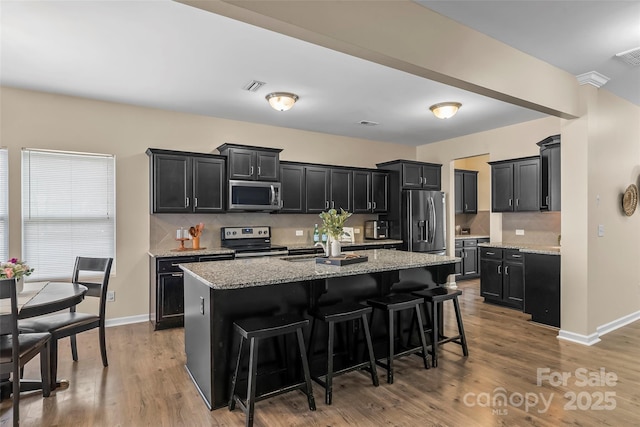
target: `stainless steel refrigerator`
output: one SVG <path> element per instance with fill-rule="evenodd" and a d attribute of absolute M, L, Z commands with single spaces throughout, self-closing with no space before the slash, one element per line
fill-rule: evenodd
<path fill-rule="evenodd" d="M 402 228 L 404 241 L 407 250 L 413 252 L 423 252 L 446 255 L 446 221 L 445 212 L 446 200 L 444 192 L 436 191 L 412 190 L 403 190 L 403 197 Z"/>

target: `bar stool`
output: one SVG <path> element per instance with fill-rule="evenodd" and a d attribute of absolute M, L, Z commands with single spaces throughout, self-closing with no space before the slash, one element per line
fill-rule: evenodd
<path fill-rule="evenodd" d="M 261 400 L 291 391 L 299 389 L 306 394 L 310 410 L 316 410 L 307 360 L 303 335 L 303 327 L 308 325 L 309 321 L 300 316 L 293 314 L 285 314 L 272 317 L 244 319 L 234 322 L 235 331 L 240 335 L 240 342 L 235 370 L 232 379 L 229 406 L 230 411 L 235 410 L 235 404 L 238 403 L 246 416 L 246 427 L 251 427 L 253 423 L 255 402 Z M 282 336 L 291 333 L 296 334 L 302 365 L 304 377 L 304 382 L 290 385 L 256 397 L 256 388 L 258 353 L 260 339 Z M 250 353 L 247 392 L 247 397 L 244 402 L 235 392 L 237 379 L 242 355 L 243 344 L 246 339 L 250 344 Z"/>
<path fill-rule="evenodd" d="M 425 329 L 425 333 L 430 333 L 432 353 L 432 365 L 437 368 L 438 352 L 438 346 L 448 342 L 454 342 L 462 347 L 464 356 L 468 357 L 468 349 L 458 300 L 458 296 L 462 295 L 462 291 L 458 290 L 448 289 L 444 287 L 436 287 L 434 288 L 413 292 L 412 295 L 423 298 L 425 303 L 430 305 L 431 311 L 431 315 L 429 328 Z M 444 326 L 439 324 L 439 319 L 438 308 L 443 302 L 449 300 L 453 301 L 454 308 L 457 321 L 458 331 L 458 335 L 447 337 L 443 335 Z"/>
<path fill-rule="evenodd" d="M 312 379 L 325 388 L 325 401 L 328 406 L 332 403 L 332 388 L 334 375 L 335 376 L 358 369 L 366 368 L 370 373 L 373 385 L 377 387 L 379 383 L 369 327 L 367 320 L 367 314 L 372 312 L 372 307 L 353 302 L 346 302 L 317 308 L 311 311 L 312 321 L 309 356 L 310 359 L 313 354 L 314 335 L 316 319 L 325 322 L 328 327 L 327 356 L 327 365 L 325 381 L 322 381 L 320 377 L 312 376 Z M 334 335 L 335 325 L 341 323 L 350 321 L 352 320 L 360 320 L 364 334 L 368 355 L 368 360 L 349 366 L 334 373 Z"/>
<path fill-rule="evenodd" d="M 383 297 L 375 298 L 367 300 L 367 304 L 373 307 L 374 309 L 385 310 L 388 316 L 388 342 L 389 352 L 386 364 L 377 360 L 377 364 L 387 369 L 387 383 L 392 384 L 394 379 L 393 364 L 394 358 L 410 354 L 421 353 L 424 363 L 425 369 L 429 369 L 428 354 L 421 313 L 419 308 L 425 299 L 407 294 L 393 294 Z M 409 348 L 395 354 L 395 330 L 394 321 L 396 314 L 402 311 L 414 309 L 418 324 L 418 333 L 421 342 L 421 346 Z M 373 313 L 370 320 L 373 321 Z"/>

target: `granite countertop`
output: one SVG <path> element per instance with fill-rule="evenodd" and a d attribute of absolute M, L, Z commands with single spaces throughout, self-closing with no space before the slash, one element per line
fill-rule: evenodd
<path fill-rule="evenodd" d="M 367 245 L 368 246 L 380 245 L 381 246 L 391 244 L 401 244 L 404 242 L 401 240 L 387 239 L 380 240 L 357 240 L 353 243 L 349 242 L 341 242 L 342 247 L 357 246 Z M 283 244 L 283 246 L 287 246 L 288 250 L 305 249 L 312 249 L 315 247 L 313 243 L 299 243 L 297 244 Z"/>
<path fill-rule="evenodd" d="M 529 253 L 551 255 L 561 255 L 561 246 L 550 246 L 529 244 L 523 243 L 522 244 L 516 243 L 512 243 L 492 242 L 490 243 L 479 243 L 478 246 L 483 247 L 491 247 L 509 249 L 518 249 L 524 253 Z"/>
<path fill-rule="evenodd" d="M 252 287 L 330 278 L 439 265 L 459 262 L 460 258 L 394 250 L 375 249 L 354 252 L 368 257 L 369 261 L 340 267 L 320 264 L 316 264 L 314 256 L 305 255 L 290 257 L 305 260 L 298 262 L 291 262 L 278 257 L 247 258 L 225 261 L 180 264 L 186 275 L 191 275 L 212 288 L 220 290 Z"/>
<path fill-rule="evenodd" d="M 473 239 L 490 238 L 490 236 L 488 235 L 455 235 L 455 238 L 456 240 L 461 239 Z"/>
<path fill-rule="evenodd" d="M 217 247 L 212 247 L 214 248 L 209 248 L 194 250 L 190 248 L 186 248 L 186 250 L 182 251 L 175 251 L 167 249 L 159 250 L 149 250 L 148 254 L 152 257 L 156 258 L 167 257 L 190 256 L 202 256 L 215 255 L 234 254 L 234 250 L 230 249 Z"/>

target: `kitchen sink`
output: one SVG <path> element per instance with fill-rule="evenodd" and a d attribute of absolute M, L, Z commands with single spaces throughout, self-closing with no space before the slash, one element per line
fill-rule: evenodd
<path fill-rule="evenodd" d="M 309 254 L 311 255 L 296 255 L 284 257 L 282 257 L 279 259 L 291 262 L 303 262 L 315 260 L 315 258 L 319 256 L 320 255 L 313 254 Z"/>

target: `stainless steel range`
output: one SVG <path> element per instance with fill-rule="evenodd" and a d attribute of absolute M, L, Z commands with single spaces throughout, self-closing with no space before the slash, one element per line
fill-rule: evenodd
<path fill-rule="evenodd" d="M 271 230 L 269 226 L 255 226 L 251 227 L 221 227 L 221 245 L 226 248 L 235 250 L 235 258 L 257 257 L 264 256 L 279 256 L 288 255 L 287 247 L 274 245 L 271 244 Z"/>

